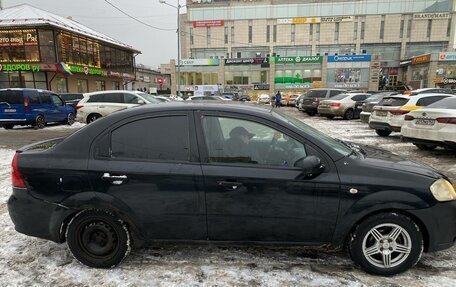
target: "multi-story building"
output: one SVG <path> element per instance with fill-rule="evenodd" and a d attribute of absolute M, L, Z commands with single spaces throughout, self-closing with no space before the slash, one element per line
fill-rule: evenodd
<path fill-rule="evenodd" d="M 138 64 L 136 67 L 136 80 L 131 83 L 131 89 L 134 90 L 138 89 L 152 94 L 171 94 L 170 85 L 170 74 L 162 73 L 161 71 L 157 71 L 153 69 L 142 64 Z"/>
<path fill-rule="evenodd" d="M 82 25 L 75 21 L 39 9 L 29 5 L 24 4 L 5 9 L 0 11 L 0 88 L 31 88 L 46 89 L 58 92 L 77 92 L 82 93 L 99 90 L 123 89 L 127 83 L 135 79 L 134 68 L 135 56 L 140 52 L 132 47 Z"/>
<path fill-rule="evenodd" d="M 373 88 L 375 77 L 377 82 L 393 85 L 400 81 L 411 81 L 413 73 L 401 68 L 401 62 L 423 54 L 454 51 L 456 47 L 455 30 L 456 22 L 455 18 L 456 0 L 336 0 L 332 1 L 298 0 L 187 0 L 187 14 L 182 16 L 181 27 L 181 53 L 183 59 L 220 59 L 220 66 L 216 73 L 219 77 L 212 76 L 215 72 L 213 66 L 196 66 L 190 73 L 203 73 L 190 76 L 186 72 L 190 69 L 187 64 L 179 82 L 185 87 L 192 84 L 201 85 L 208 76 L 211 80 L 205 82 L 214 85 L 242 85 L 247 87 L 268 84 L 270 91 L 278 89 L 296 89 L 298 83 L 317 82 L 326 86 L 347 74 L 352 74 L 366 82 L 370 86 L 358 88 Z M 374 55 L 370 64 L 353 62 L 335 63 L 330 60 L 307 62 L 295 61 L 295 57 L 303 58 L 313 56 L 364 55 Z M 419 85 L 428 86 L 433 84 L 426 75 Z M 233 64 L 230 59 L 247 59 L 242 65 Z M 250 61 L 246 58 L 259 58 L 270 59 L 260 64 L 261 60 Z M 283 59 L 273 63 L 270 57 Z M 300 85 L 304 90 L 309 85 Z"/>

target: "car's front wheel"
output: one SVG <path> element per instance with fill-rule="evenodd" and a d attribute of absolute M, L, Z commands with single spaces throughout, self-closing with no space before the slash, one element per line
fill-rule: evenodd
<path fill-rule="evenodd" d="M 14 125 L 12 124 L 3 124 L 3 128 L 6 129 L 13 129 Z"/>
<path fill-rule="evenodd" d="M 359 265 L 368 273 L 385 276 L 391 276 L 406 271 L 418 262 L 422 254 L 424 245 L 422 233 L 417 225 L 413 220 L 406 216 L 398 213 L 391 212 L 378 214 L 368 218 L 359 224 L 351 235 L 349 242 L 349 251 L 351 256 L 355 263 Z"/>
<path fill-rule="evenodd" d="M 380 137 L 388 137 L 392 132 L 389 130 L 377 129 L 376 132 Z"/>
<path fill-rule="evenodd" d="M 66 239 L 69 247 L 75 258 L 82 263 L 88 266 L 98 268 L 110 268 L 119 264 L 128 254 L 131 248 L 130 246 L 131 242 L 129 232 L 124 222 L 119 218 L 107 212 L 96 210 L 86 210 L 77 214 L 69 223 L 66 235 Z"/>
<path fill-rule="evenodd" d="M 42 129 L 44 128 L 46 124 L 45 119 L 43 116 L 39 115 L 38 115 L 35 120 L 34 127 L 36 129 Z"/>

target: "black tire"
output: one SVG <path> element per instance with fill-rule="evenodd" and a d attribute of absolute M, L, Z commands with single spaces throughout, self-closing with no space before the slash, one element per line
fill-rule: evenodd
<path fill-rule="evenodd" d="M 328 115 L 325 117 L 331 120 L 334 119 L 335 116 L 331 115 Z"/>
<path fill-rule="evenodd" d="M 67 117 L 66 124 L 68 125 L 72 125 L 75 121 L 75 117 L 74 113 L 69 113 Z"/>
<path fill-rule="evenodd" d="M 431 151 L 437 148 L 437 146 L 435 145 L 418 144 L 414 144 L 418 149 L 427 151 Z"/>
<path fill-rule="evenodd" d="M 378 214 L 371 216 L 359 224 L 351 235 L 348 248 L 352 260 L 367 272 L 371 274 L 386 276 L 390 276 L 404 272 L 415 265 L 419 260 L 422 254 L 424 246 L 423 237 L 419 227 L 413 220 L 406 216 L 401 214 L 391 212 Z M 366 256 L 365 252 L 372 253 Z M 393 239 L 395 235 L 391 235 L 396 233 L 396 239 Z"/>
<path fill-rule="evenodd" d="M 109 213 L 98 210 L 85 210 L 74 216 L 68 225 L 66 236 L 67 243 L 74 257 L 83 264 L 90 267 L 101 268 L 111 268 L 121 263 L 123 259 L 127 256 L 131 248 L 131 243 L 129 231 L 122 220 Z"/>
<path fill-rule="evenodd" d="M 87 118 L 87 124 L 89 124 L 93 122 L 102 117 L 101 115 L 97 114 L 90 114 Z"/>
<path fill-rule="evenodd" d="M 381 137 L 387 137 L 393 132 L 389 130 L 377 129 L 376 131 L 377 135 L 379 135 Z"/>
<path fill-rule="evenodd" d="M 3 128 L 8 130 L 9 129 L 13 129 L 14 125 L 12 124 L 3 124 Z"/>
<path fill-rule="evenodd" d="M 346 120 L 352 120 L 354 117 L 354 111 L 352 109 L 348 109 L 345 113 L 343 117 Z"/>
<path fill-rule="evenodd" d="M 42 129 L 44 128 L 46 124 L 45 119 L 43 116 L 39 115 L 38 115 L 35 120 L 35 121 L 34 125 L 33 125 L 35 129 Z"/>
<path fill-rule="evenodd" d="M 316 113 L 314 112 L 305 112 L 310 116 L 315 116 Z"/>

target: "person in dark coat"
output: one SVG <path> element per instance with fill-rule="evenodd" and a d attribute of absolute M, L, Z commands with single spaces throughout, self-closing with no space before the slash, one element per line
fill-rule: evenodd
<path fill-rule="evenodd" d="M 279 108 L 280 107 L 281 95 L 280 91 L 278 91 L 275 97 L 275 104 L 276 108 Z"/>

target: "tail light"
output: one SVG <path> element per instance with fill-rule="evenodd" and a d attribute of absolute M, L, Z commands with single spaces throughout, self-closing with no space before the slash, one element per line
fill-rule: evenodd
<path fill-rule="evenodd" d="M 16 153 L 13 158 L 12 165 L 12 183 L 13 187 L 24 188 L 26 187 L 24 180 L 20 172 L 19 173 L 18 163 L 19 153 Z"/>
<path fill-rule="evenodd" d="M 403 110 L 390 110 L 389 112 L 393 115 L 404 115 L 410 112 L 411 111 Z"/>
<path fill-rule="evenodd" d="M 74 108 L 76 108 L 76 110 L 78 110 L 83 107 L 82 105 L 78 105 Z"/>
<path fill-rule="evenodd" d="M 454 118 L 447 117 L 449 118 L 438 118 L 435 120 L 439 123 L 446 124 L 456 124 L 456 118 L 452 117 Z"/>
<path fill-rule="evenodd" d="M 414 117 L 410 115 L 406 115 L 404 119 L 406 120 L 404 121 L 411 121 L 415 119 Z"/>
<path fill-rule="evenodd" d="M 339 107 L 342 105 L 339 103 L 330 103 L 330 106 L 333 107 Z"/>
<path fill-rule="evenodd" d="M 24 97 L 24 103 L 25 111 L 28 112 L 30 111 L 29 102 L 28 98 Z"/>

